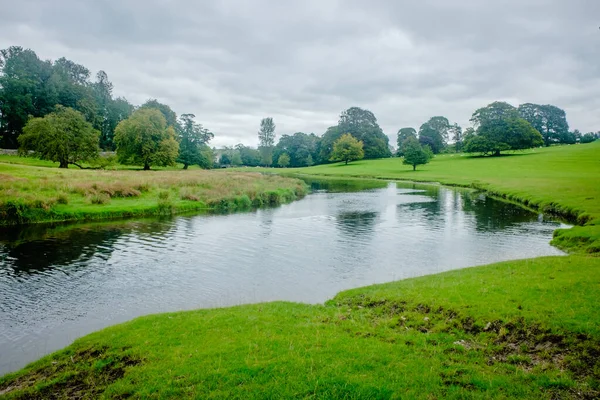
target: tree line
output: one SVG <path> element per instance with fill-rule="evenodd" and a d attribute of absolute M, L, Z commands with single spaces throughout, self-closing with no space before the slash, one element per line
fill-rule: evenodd
<path fill-rule="evenodd" d="M 372 112 L 358 107 L 352 107 L 342 112 L 336 125 L 328 128 L 322 136 L 300 132 L 282 135 L 276 142 L 276 124 L 271 116 L 261 120 L 258 133 L 259 146 L 255 149 L 242 144 L 217 150 L 208 146 L 214 135 L 195 120 L 194 114 L 177 115 L 169 106 L 152 99 L 137 107 L 122 97 L 113 97 L 113 86 L 105 72 L 98 72 L 93 81 L 87 68 L 63 57 L 55 61 L 41 60 L 34 51 L 15 46 L 0 51 L 0 147 L 15 148 L 34 153 L 39 157 L 59 162 L 62 168 L 98 158 L 98 152 L 116 150 L 118 161 L 123 164 L 141 165 L 145 170 L 154 165 L 167 166 L 180 162 L 186 170 L 191 164 L 206 168 L 225 166 L 256 166 L 301 167 L 340 161 L 347 163 L 361 158 L 370 159 L 398 156 L 404 157 L 404 163 L 415 167 L 428 162 L 436 154 L 447 152 L 467 152 L 493 156 L 509 150 L 517 150 L 559 143 L 585 143 L 598 139 L 598 133 L 581 134 L 578 130 L 570 131 L 565 111 L 556 106 L 527 103 L 515 107 L 505 102 L 494 102 L 475 111 L 470 120 L 472 126 L 465 129 L 443 116 L 434 116 L 420 126 L 418 131 L 412 127 L 400 128 L 397 134 L 397 150 L 393 153 L 389 141 Z"/>

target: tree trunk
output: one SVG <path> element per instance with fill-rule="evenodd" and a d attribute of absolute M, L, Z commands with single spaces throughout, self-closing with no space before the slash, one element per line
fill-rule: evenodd
<path fill-rule="evenodd" d="M 416 171 L 416 164 L 413 164 L 413 171 Z"/>
<path fill-rule="evenodd" d="M 186 163 L 184 163 L 183 170 L 187 170 L 188 168 L 188 164 Z"/>
<path fill-rule="evenodd" d="M 345 160 L 345 165 L 349 164 L 348 163 L 348 160 Z"/>
<path fill-rule="evenodd" d="M 495 156 L 500 156 L 500 150 L 495 150 L 494 155 Z"/>
<path fill-rule="evenodd" d="M 68 162 L 64 160 L 61 160 L 60 163 L 59 168 L 63 168 L 67 169 L 68 167 Z"/>
<path fill-rule="evenodd" d="M 145 162 L 143 170 L 145 171 L 150 170 L 150 166 L 147 162 L 146 164 Z"/>

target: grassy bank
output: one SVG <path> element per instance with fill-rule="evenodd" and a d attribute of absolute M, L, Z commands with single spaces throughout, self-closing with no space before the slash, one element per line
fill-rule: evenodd
<path fill-rule="evenodd" d="M 580 398 L 597 398 L 600 394 L 600 307 L 597 300 L 600 278 L 600 257 L 570 256 L 506 262 L 353 290 L 339 294 L 325 305 L 306 305 L 281 302 L 148 316 L 92 334 L 76 341 L 73 345 L 0 380 L 0 394 L 10 399 L 94 397 L 115 398 L 133 397 L 166 398 Z"/>
<path fill-rule="evenodd" d="M 357 177 L 438 182 L 448 185 L 472 187 L 484 190 L 491 194 L 512 200 L 539 210 L 562 217 L 579 225 L 572 229 L 556 231 L 553 244 L 567 250 L 594 253 L 600 253 L 600 141 L 589 144 L 553 147 L 533 150 L 500 157 L 472 157 L 464 155 L 441 155 L 434 158 L 430 164 L 420 166 L 414 173 L 411 166 L 402 165 L 402 159 L 397 158 L 376 160 L 366 160 L 354 162 L 348 165 L 338 164 L 323 165 L 284 171 L 288 173 L 297 173 L 321 176 Z"/>
<path fill-rule="evenodd" d="M 265 176 L 258 173 L 192 170 L 184 171 L 140 171 L 62 170 L 39 165 L 40 161 L 12 156 L 5 156 L 18 162 L 12 163 L 0 162 L 0 225 L 7 225 L 62 221 L 91 220 L 152 215 L 162 215 L 201 210 L 233 211 L 289 202 L 307 193 L 307 187 L 303 182 L 296 179 L 274 176 Z"/>

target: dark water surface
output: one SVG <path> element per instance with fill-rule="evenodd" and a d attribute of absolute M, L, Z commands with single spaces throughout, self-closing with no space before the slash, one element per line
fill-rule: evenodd
<path fill-rule="evenodd" d="M 164 220 L 144 220 L 5 230 L 0 232 L 0 374 L 14 370 L 95 330 L 145 314 L 276 300 L 321 303 L 344 289 L 510 259 L 564 254 L 548 244 L 559 223 L 545 220 L 536 213 L 474 193 L 433 186 L 391 183 L 385 188 L 350 193 L 318 191 L 297 202 L 277 208 L 237 214 L 208 216 L 182 216 Z"/>

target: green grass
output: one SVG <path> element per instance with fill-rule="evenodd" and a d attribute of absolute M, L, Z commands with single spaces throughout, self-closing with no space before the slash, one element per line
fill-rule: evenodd
<path fill-rule="evenodd" d="M 287 174 L 305 174 L 319 176 L 354 177 L 435 182 L 449 185 L 473 187 L 487 192 L 563 218 L 581 225 L 569 230 L 557 230 L 553 244 L 567 250 L 594 253 L 600 252 L 600 140 L 590 144 L 553 147 L 526 151 L 500 157 L 473 157 L 460 154 L 436 156 L 429 164 L 421 166 L 414 173 L 411 166 L 402 165 L 402 159 L 398 158 L 356 161 L 346 165 L 342 163 L 317 166 L 297 169 L 275 170 Z"/>
<path fill-rule="evenodd" d="M 298 179 L 263 175 L 259 173 L 228 171 L 180 170 L 176 171 L 86 170 L 49 168 L 48 162 L 13 156 L 1 156 L 0 161 L 0 225 L 9 225 L 61 221 L 94 220 L 151 215 L 161 215 L 203 210 L 234 211 L 289 202 L 308 193 L 306 185 Z M 12 163 L 1 162 L 6 159 L 15 161 Z"/>
<path fill-rule="evenodd" d="M 341 293 L 324 305 L 308 305 L 280 302 L 147 316 L 84 337 L 65 349 L 0 379 L 0 393 L 9 399 L 64 398 L 82 397 L 95 398 L 312 398 L 384 399 L 389 398 L 507 398 L 597 398 L 600 394 L 600 307 L 596 297 L 600 286 L 600 257 L 570 256 L 507 262 L 357 289 Z"/>

